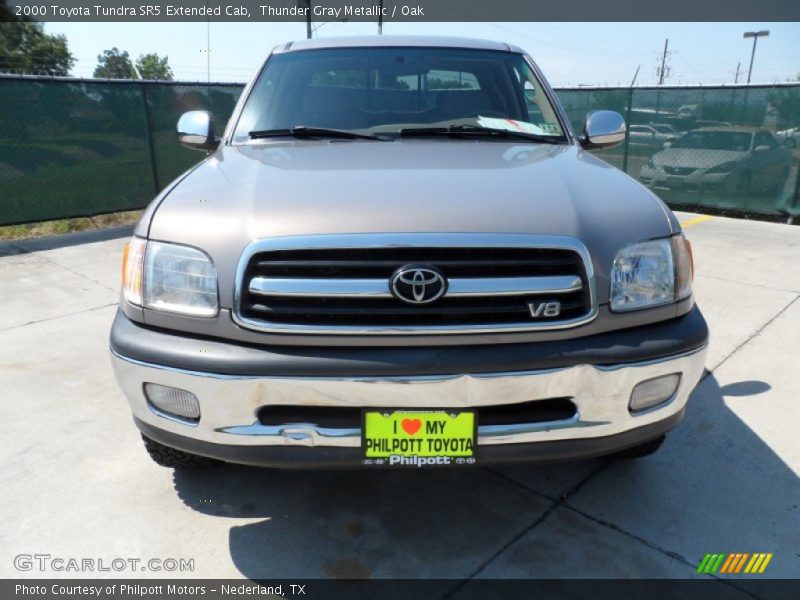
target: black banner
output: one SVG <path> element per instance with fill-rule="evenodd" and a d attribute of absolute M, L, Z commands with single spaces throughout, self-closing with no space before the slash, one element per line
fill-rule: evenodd
<path fill-rule="evenodd" d="M 653 597 L 698 598 L 705 600 L 728 600 L 732 598 L 796 598 L 800 592 L 800 583 L 796 580 L 775 580 L 750 577 L 723 579 L 705 577 L 701 579 L 669 580 L 537 580 L 525 579 L 503 580 L 397 580 L 393 579 L 373 580 L 181 580 L 150 579 L 130 580 L 96 579 L 54 580 L 0 580 L 0 596 L 5 600 L 30 598 L 56 600 L 176 600 L 182 598 L 217 600 L 235 599 L 242 600 L 285 598 L 308 600 L 345 599 L 354 600 L 379 598 L 385 600 L 412 598 L 416 600 L 452 598 L 462 600 L 501 598 L 505 600 L 583 598 L 588 600 L 649 599 Z"/>
<path fill-rule="evenodd" d="M 0 12 L 1 20 L 75 21 L 100 22 L 156 21 L 175 22 L 201 21 L 230 22 L 282 21 L 325 21 L 346 19 L 350 21 L 377 21 L 379 17 L 385 21 L 428 22 L 520 22 L 569 21 L 580 22 L 691 21 L 695 22 L 750 21 L 800 21 L 800 2 L 796 0 L 631 0 L 570 0 L 566 1 L 540 0 L 234 0 L 228 1 L 208 0 L 1 0 L 7 7 Z"/>

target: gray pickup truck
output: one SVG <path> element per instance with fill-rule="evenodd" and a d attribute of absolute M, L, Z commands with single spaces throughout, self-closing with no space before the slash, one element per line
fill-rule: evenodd
<path fill-rule="evenodd" d="M 594 111 L 577 135 L 539 69 L 525 52 L 508 44 L 466 39 L 387 37 L 310 40 L 275 47 L 244 93 L 220 138 L 208 112 L 187 112 L 177 124 L 182 144 L 208 152 L 208 157 L 168 186 L 145 211 L 124 254 L 122 298 L 110 337 L 113 368 L 152 459 L 167 467 L 203 467 L 222 461 L 276 467 L 432 467 L 575 459 L 610 454 L 634 458 L 652 453 L 682 417 L 689 394 L 702 375 L 709 330 L 692 297 L 692 252 L 673 214 L 652 192 L 586 151 L 624 141 L 626 124 L 616 112 Z"/>

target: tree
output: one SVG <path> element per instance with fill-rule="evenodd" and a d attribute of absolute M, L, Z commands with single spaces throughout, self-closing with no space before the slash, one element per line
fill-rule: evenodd
<path fill-rule="evenodd" d="M 100 55 L 97 56 L 98 64 L 94 71 L 93 76 L 97 78 L 122 79 L 136 79 L 138 78 L 127 51 L 121 51 L 114 46 L 111 50 L 106 50 Z"/>
<path fill-rule="evenodd" d="M 161 58 L 155 53 L 151 53 L 139 56 L 136 62 L 136 66 L 139 74 L 143 79 L 173 81 L 173 74 L 168 62 L 168 56 Z"/>
<path fill-rule="evenodd" d="M 11 9 L 7 5 L 7 0 L 0 0 L 0 22 L 10 22 L 16 20 Z"/>
<path fill-rule="evenodd" d="M 69 51 L 65 35 L 52 35 L 46 34 L 42 23 L 26 21 L 0 22 L 0 71 L 19 73 L 39 74 L 54 76 L 66 76 L 76 61 Z M 0 3 L 0 7 L 6 9 L 4 5 Z"/>
<path fill-rule="evenodd" d="M 427 81 L 428 89 L 433 90 L 438 90 L 473 89 L 473 85 L 468 81 L 460 83 L 457 81 L 449 79 L 442 79 L 434 77 L 428 77 Z"/>

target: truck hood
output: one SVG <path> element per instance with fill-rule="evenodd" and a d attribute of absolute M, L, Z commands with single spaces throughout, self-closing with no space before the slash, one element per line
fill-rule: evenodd
<path fill-rule="evenodd" d="M 235 269 L 244 246 L 256 239 L 281 236 L 348 233 L 443 232 L 518 233 L 569 236 L 582 240 L 591 253 L 599 279 L 606 278 L 615 254 L 626 243 L 669 235 L 677 229 L 673 215 L 651 192 L 621 172 L 576 146 L 465 140 L 406 140 L 390 142 L 356 141 L 282 141 L 223 147 L 184 177 L 155 207 L 149 229 L 149 238 L 197 246 L 209 253 L 218 268 L 222 306 L 230 306 Z M 601 301 L 605 301 L 607 286 L 597 282 Z"/>

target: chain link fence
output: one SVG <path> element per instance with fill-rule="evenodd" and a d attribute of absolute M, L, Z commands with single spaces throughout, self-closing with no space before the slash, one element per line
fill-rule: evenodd
<path fill-rule="evenodd" d="M 165 82 L 57 79 L 0 75 L 0 226 L 84 216 L 144 208 L 157 192 L 200 158 L 199 153 L 181 147 L 175 139 L 175 125 L 182 112 L 198 109 L 210 110 L 219 124 L 226 122 L 243 87 L 238 84 L 198 84 Z M 622 112 L 629 126 L 625 144 L 596 154 L 643 183 L 674 207 L 778 218 L 800 215 L 797 168 L 800 161 L 800 83 L 768 86 L 626 88 L 573 88 L 556 90 L 576 130 L 581 132 L 586 112 L 602 108 Z"/>

